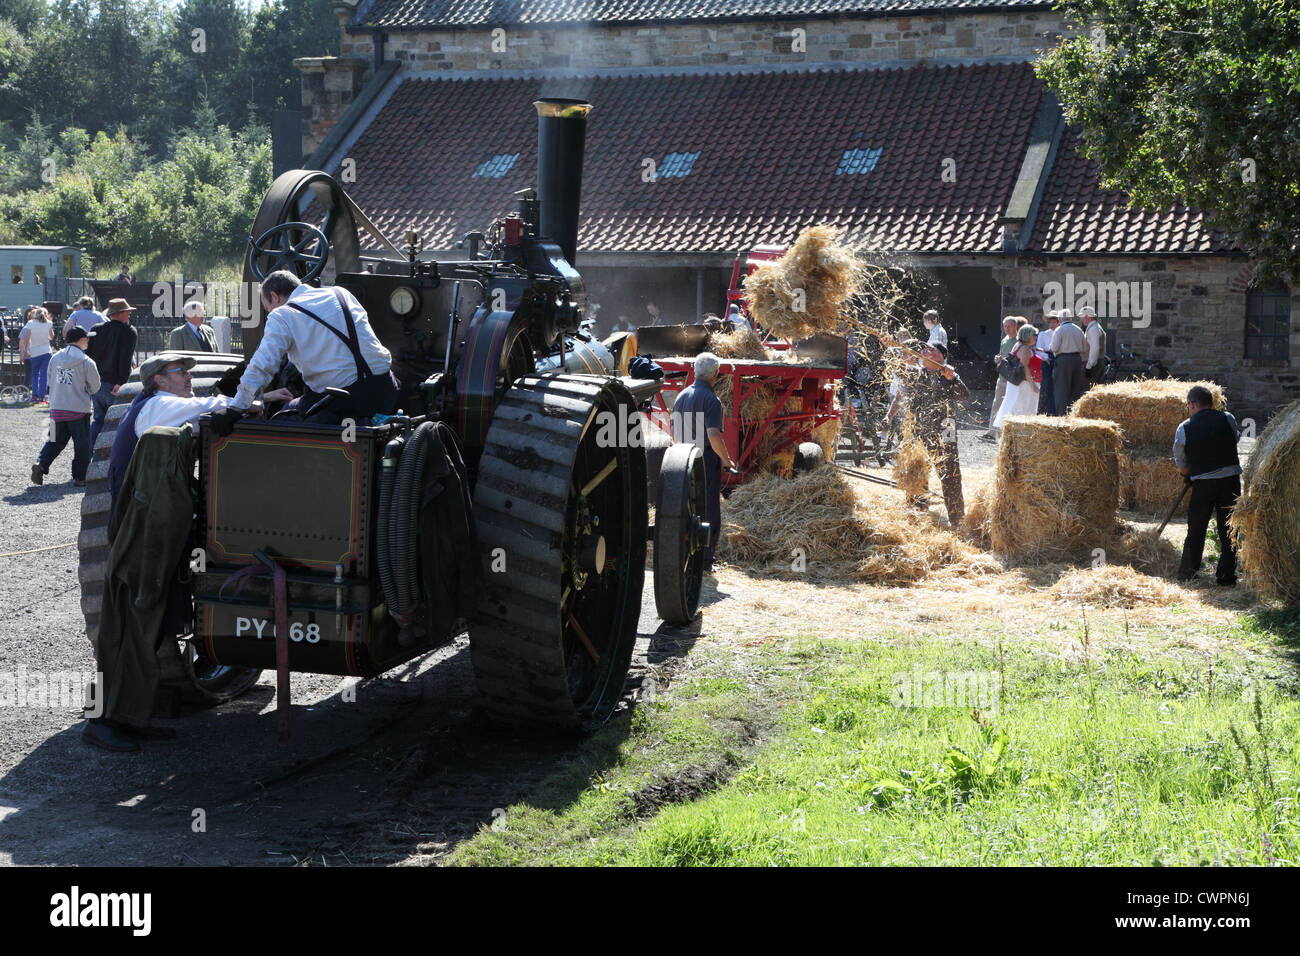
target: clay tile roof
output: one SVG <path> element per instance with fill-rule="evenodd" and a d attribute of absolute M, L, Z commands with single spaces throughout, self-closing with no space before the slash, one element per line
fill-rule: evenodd
<path fill-rule="evenodd" d="M 894 69 L 532 79 L 455 80 L 414 77 L 403 81 L 347 154 L 355 163 L 356 181 L 347 187 L 359 204 L 390 236 L 418 228 L 430 249 L 450 249 L 462 236 L 513 210 L 513 192 L 534 184 L 536 175 L 536 118 L 530 103 L 541 95 L 585 97 L 594 104 L 588 132 L 579 242 L 581 250 L 609 252 L 732 252 L 760 243 L 790 243 L 804 226 L 829 221 L 869 248 L 940 253 L 998 252 L 1001 247 L 998 219 L 1013 189 L 1042 92 L 1029 64 Z M 668 172 L 664 160 L 671 154 L 698 154 L 686 175 L 643 180 L 646 159 Z M 520 154 L 501 178 L 472 174 L 491 159 Z M 942 181 L 948 158 L 956 182 Z"/>
<path fill-rule="evenodd" d="M 558 26 L 675 21 L 792 19 L 809 19 L 1022 9 L 1048 9 L 1054 4 L 1040 0 L 368 0 L 363 0 L 351 22 L 355 28 L 379 28 L 399 30 L 509 26 Z"/>
<path fill-rule="evenodd" d="M 1227 253 L 1236 249 L 1230 238 L 1205 226 L 1203 214 L 1183 206 L 1162 210 L 1144 210 L 1128 206 L 1123 193 L 1101 189 L 1097 165 L 1079 154 L 1079 131 L 1073 127 L 1066 131 L 1046 185 L 1027 251 L 1057 254 L 1177 254 L 1195 252 Z"/>

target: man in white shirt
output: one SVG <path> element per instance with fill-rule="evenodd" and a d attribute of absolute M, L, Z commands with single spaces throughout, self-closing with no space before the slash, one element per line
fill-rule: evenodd
<path fill-rule="evenodd" d="M 217 434 L 228 434 L 242 411 L 250 408 L 258 391 L 273 379 L 286 355 L 299 370 L 308 389 L 299 406 L 306 411 L 323 398 L 330 387 L 346 390 L 350 396 L 337 399 L 312 420 L 336 423 L 347 417 L 357 419 L 394 412 L 398 398 L 397 384 L 391 372 L 391 354 L 376 337 L 364 309 L 351 293 L 340 287 L 313 288 L 302 284 L 294 273 L 282 269 L 268 276 L 261 285 L 261 305 L 267 316 L 262 340 L 244 373 L 229 409 L 213 417 L 213 426 Z"/>
<path fill-rule="evenodd" d="M 746 330 L 751 331 L 755 331 L 754 327 L 749 319 L 742 313 L 738 304 L 732 303 L 729 308 L 727 319 L 731 331 Z"/>
<path fill-rule="evenodd" d="M 120 421 L 110 454 L 109 473 L 110 494 L 115 497 L 124 477 L 138 439 L 152 427 L 178 427 L 185 424 L 196 424 L 203 414 L 229 409 L 233 400 L 220 394 L 204 397 L 194 397 L 191 371 L 196 363 L 195 356 L 178 352 L 161 352 L 143 363 L 140 369 L 142 389 Z M 267 398 L 274 400 L 288 396 L 287 390 L 266 393 Z M 256 402 L 249 411 L 255 415 L 261 414 L 261 402 Z"/>
<path fill-rule="evenodd" d="M 938 310 L 930 309 L 923 314 L 923 324 L 930 333 L 926 344 L 933 347 L 941 346 L 946 354 L 949 347 L 948 335 L 941 323 Z"/>
<path fill-rule="evenodd" d="M 1106 334 L 1095 314 L 1095 310 L 1086 306 L 1079 310 L 1079 317 L 1083 324 L 1086 345 L 1085 370 L 1085 378 L 1090 385 L 1099 382 L 1106 367 L 1104 356 L 1106 347 Z"/>

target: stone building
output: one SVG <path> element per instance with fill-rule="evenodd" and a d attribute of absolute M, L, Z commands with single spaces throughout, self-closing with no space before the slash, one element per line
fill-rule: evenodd
<path fill-rule="evenodd" d="M 1093 303 L 1110 331 L 1109 346 L 1161 359 L 1181 377 L 1208 375 L 1226 386 L 1237 410 L 1260 417 L 1298 392 L 1291 356 L 1300 341 L 1290 322 L 1292 290 L 1256 284 L 1250 261 L 1188 209 L 1139 210 L 1099 186 L 1095 166 L 1081 157 L 1058 104 L 1033 73 L 1032 60 L 1071 29 L 1047 3 L 1012 0 L 435 0 L 339 0 L 342 56 L 296 60 L 303 74 L 303 148 L 307 165 L 336 173 L 365 211 L 389 234 L 420 230 L 429 255 L 454 259 L 458 239 L 509 211 L 513 192 L 533 183 L 535 159 L 532 101 L 540 95 L 580 96 L 592 101 L 578 262 L 606 328 L 621 315 L 633 323 L 691 321 L 721 308 L 734 257 L 757 244 L 789 243 L 804 226 L 828 221 L 851 240 L 926 270 L 953 339 L 986 356 L 996 348 L 1000 315 L 1017 312 L 1038 318 L 1051 295 L 1072 307 Z"/>

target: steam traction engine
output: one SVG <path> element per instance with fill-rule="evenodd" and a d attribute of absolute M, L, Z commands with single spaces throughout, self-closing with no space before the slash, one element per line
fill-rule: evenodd
<path fill-rule="evenodd" d="M 656 546 L 656 600 L 663 618 L 685 624 L 698 610 L 701 571 L 695 554 L 706 540 L 701 453 L 681 445 L 663 455 L 655 528 L 648 527 L 646 456 L 638 431 L 658 383 L 618 377 L 615 359 L 579 333 L 586 297 L 574 265 L 587 104 L 569 100 L 539 100 L 538 187 L 517 193 L 518 208 L 487 233 L 469 235 L 467 261 L 420 262 L 418 237 L 411 233 L 405 260 L 384 260 L 377 275 L 361 271 L 357 222 L 379 235 L 332 177 L 318 171 L 290 171 L 276 178 L 255 217 L 243 279 L 252 283 L 283 267 L 315 282 L 332 260 L 336 283 L 355 294 L 392 357 L 401 388 L 400 414 L 372 425 L 241 421 L 226 439 L 202 427 L 195 537 L 205 561 L 193 574 L 194 633 L 164 665 L 165 686 L 185 696 L 217 701 L 239 694 L 276 663 L 277 637 L 287 631 L 288 670 L 372 677 L 450 640 L 468 623 L 473 664 L 483 704 L 495 717 L 519 724 L 577 728 L 606 720 L 620 697 L 638 629 L 648 533 Z M 104 461 L 124 406 L 113 407 L 95 452 L 81 532 L 83 605 L 92 642 L 98 629 L 108 514 Z M 203 356 L 194 385 L 234 386 L 241 356 Z M 467 527 L 446 527 L 425 505 L 437 493 L 463 495 L 472 506 Z M 244 351 L 250 356 L 261 340 L 260 314 L 245 320 Z M 441 469 L 448 443 L 462 455 L 464 468 Z M 308 206 L 320 214 L 319 227 L 301 221 Z M 448 613 L 458 594 L 468 622 Z M 127 403 L 140 387 L 132 381 L 117 397 Z"/>

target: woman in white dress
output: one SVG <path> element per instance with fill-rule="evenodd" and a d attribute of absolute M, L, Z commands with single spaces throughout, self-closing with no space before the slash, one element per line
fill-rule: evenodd
<path fill-rule="evenodd" d="M 1025 377 L 1018 385 L 1008 382 L 1003 401 L 993 427 L 999 431 L 1007 417 L 1014 416 L 1031 416 L 1037 414 L 1041 376 L 1042 361 L 1035 353 L 1034 345 L 1038 331 L 1031 325 L 1021 325 L 1017 335 L 1017 343 L 1012 349 L 1011 354 L 1018 358 L 1025 369 Z"/>

